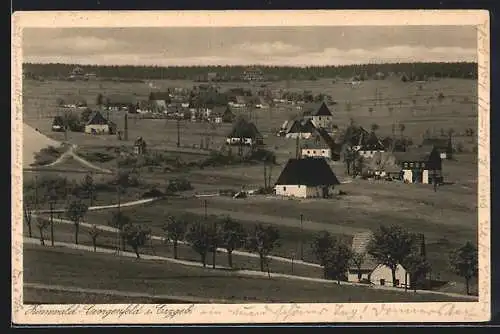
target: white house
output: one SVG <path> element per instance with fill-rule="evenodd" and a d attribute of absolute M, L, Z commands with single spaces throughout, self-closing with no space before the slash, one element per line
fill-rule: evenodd
<path fill-rule="evenodd" d="M 243 119 L 242 119 L 234 125 L 232 130 L 226 138 L 226 144 L 231 145 L 248 145 L 250 146 L 263 144 L 263 137 L 258 130 L 254 124 Z"/>
<path fill-rule="evenodd" d="M 304 115 L 304 119 L 311 119 L 313 123 L 316 127 L 325 128 L 329 128 L 332 124 L 334 119 L 333 115 L 330 110 L 327 106 L 325 102 L 323 102 L 318 106 L 313 104 L 302 108 L 305 109 Z"/>
<path fill-rule="evenodd" d="M 303 140 L 301 150 L 301 156 L 305 157 L 324 158 L 328 160 L 337 160 L 339 157 L 340 147 L 326 130 L 322 128 L 315 128 L 312 134 L 311 138 Z"/>
<path fill-rule="evenodd" d="M 331 159 L 332 157 L 332 152 L 330 148 L 302 148 L 301 151 L 301 156 L 304 157 L 311 157 Z"/>
<path fill-rule="evenodd" d="M 439 151 L 434 146 L 426 147 L 428 146 L 413 149 L 407 152 L 393 152 L 397 162 L 400 166 L 403 174 L 403 181 L 407 183 L 415 183 L 432 184 L 435 179 L 437 183 L 442 181 L 442 160 Z"/>
<path fill-rule="evenodd" d="M 358 258 L 359 262 L 359 267 L 353 263 L 349 266 L 347 275 L 348 281 L 355 282 L 363 282 L 382 286 L 384 285 L 393 286 L 392 272 L 390 268 L 377 262 L 367 251 L 368 245 L 373 235 L 370 231 L 355 234 L 352 241 L 352 250 L 354 254 L 354 258 Z M 403 266 L 398 265 L 396 269 L 396 287 L 404 287 L 406 283 L 409 287 L 409 276 Z"/>
<path fill-rule="evenodd" d="M 374 132 L 369 133 L 365 130 L 361 128 L 362 132 L 360 136 L 358 145 L 353 146 L 353 150 L 357 151 L 358 155 L 364 158 L 373 158 L 376 153 L 382 153 L 386 151 L 386 150 L 382 142 L 378 138 Z"/>
<path fill-rule="evenodd" d="M 340 183 L 328 164 L 325 159 L 317 158 L 304 158 L 302 159 L 289 159 L 286 165 L 275 184 L 275 193 L 279 196 L 306 198 L 325 198 L 329 197 L 335 186 L 340 184 Z"/>
<path fill-rule="evenodd" d="M 109 134 L 113 132 L 113 124 L 106 119 L 99 111 L 95 111 L 90 117 L 89 120 L 85 126 L 85 133 L 90 134 Z"/>

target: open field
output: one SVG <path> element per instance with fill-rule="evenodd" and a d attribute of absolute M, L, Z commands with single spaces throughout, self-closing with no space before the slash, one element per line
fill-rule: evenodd
<path fill-rule="evenodd" d="M 228 214 L 249 228 L 255 223 L 274 224 L 280 229 L 281 245 L 272 253 L 286 257 L 298 254 L 301 237 L 306 243 L 303 253 L 306 261 L 315 261 L 308 245 L 317 231 L 326 230 L 349 239 L 355 232 L 375 229 L 381 224 L 398 224 L 412 232 L 425 233 L 428 257 L 433 269 L 432 276 L 455 282 L 463 282 L 448 269 L 448 252 L 470 240 L 477 244 L 477 159 L 473 151 L 475 138 L 456 135 L 453 142 L 463 144 L 464 152 L 455 154 L 455 160 L 443 162 L 444 179 L 448 183 L 434 192 L 432 186 L 379 181 L 352 180 L 346 176 L 344 163 L 332 163 L 332 168 L 342 183 L 338 188 L 348 194 L 327 200 L 289 200 L 259 196 L 236 200 L 228 197 L 207 197 L 207 214 Z M 467 128 L 477 129 L 476 82 L 472 80 L 448 79 L 426 82 L 419 88 L 419 83 L 403 83 L 393 78 L 381 81 L 366 81 L 356 88 L 329 80 L 276 82 L 268 85 L 270 89 L 307 90 L 331 95 L 337 103 L 332 109 L 340 127 L 345 127 L 351 118 L 368 129 L 373 122 L 380 126 L 379 135 L 384 136 L 390 135 L 393 121 L 406 124 L 405 134 L 419 144 L 426 129 L 439 134 L 440 129 L 453 128 L 459 134 Z M 120 146 L 131 146 L 136 137 L 142 136 L 151 148 L 166 152 L 187 162 L 203 160 L 210 152 L 194 148 L 205 137 L 211 137 L 211 149 L 220 149 L 231 126 L 226 124 L 214 126 L 200 123 L 181 122 L 181 147 L 177 149 L 177 123 L 170 120 L 134 119 L 132 114 L 129 119 L 129 141 L 120 141 L 114 136 L 93 136 L 80 133 L 69 133 L 68 142 L 77 145 L 82 156 Z M 65 134 L 50 132 L 57 97 L 72 93 L 86 97 L 90 106 L 94 105 L 97 94 L 129 93 L 145 99 L 153 89 L 143 83 L 26 81 L 23 88 L 24 110 L 24 121 L 52 139 L 63 142 Z M 262 164 L 253 165 L 201 168 L 188 168 L 174 172 L 145 167 L 140 170 L 141 187 L 128 190 L 121 200 L 135 200 L 154 185 L 163 191 L 171 178 L 186 177 L 195 188 L 186 194 L 216 192 L 221 189 L 255 189 L 264 185 Z M 274 136 L 274 132 L 285 120 L 300 111 L 291 106 L 252 111 L 253 120 L 263 135 L 268 148 L 276 153 L 278 165 L 273 167 L 271 182 L 276 181 L 287 159 L 295 156 L 295 141 Z M 187 213 L 200 219 L 204 214 L 203 199 L 169 199 L 150 205 L 123 209 L 134 222 L 150 226 L 155 234 L 161 234 L 161 229 L 168 214 Z M 144 278 L 120 271 L 126 277 L 123 289 L 134 280 L 140 281 L 139 288 L 130 291 L 159 289 L 157 280 Z M 94 270 L 96 255 L 90 258 L 74 254 L 60 258 L 78 257 L 85 263 L 79 268 L 72 268 L 67 264 L 54 262 L 62 270 Z M 261 292 L 254 291 L 255 287 L 248 288 L 248 295 L 265 296 L 264 292 L 275 291 L 277 300 L 286 295 L 286 286 L 281 290 L 274 285 L 267 285 Z M 165 89 L 169 87 L 191 87 L 198 84 L 190 81 L 154 81 L 155 86 Z M 86 219 L 89 223 L 106 224 L 111 212 L 89 212 Z M 315 298 L 327 298 L 323 286 L 312 285 L 306 289 L 295 288 Z M 119 270 L 145 269 L 153 271 L 160 265 L 141 260 Z M 116 194 L 111 191 L 97 194 L 96 205 L 116 203 Z M 216 297 L 219 292 L 233 298 L 242 291 L 216 291 L 216 285 L 231 285 L 214 280 L 206 282 Z M 47 261 L 27 259 L 26 266 L 40 267 L 43 272 L 55 259 L 48 255 Z M 117 277 L 117 267 L 109 259 L 111 268 L 95 269 L 106 277 Z M 221 89 L 240 87 L 256 90 L 260 87 L 242 83 L 221 83 Z M 59 237 L 69 241 L 73 238 L 71 226 L 58 228 Z M 183 245 L 179 253 L 189 259 L 197 260 L 196 254 Z M 290 267 L 271 262 L 272 269 L 289 274 Z M 123 127 L 123 115 L 111 113 L 111 117 L 119 126 Z M 96 164 L 104 168 L 115 169 L 116 160 Z M 63 173 L 70 178 L 82 180 L 84 173 Z M 169 253 L 169 247 L 157 245 L 155 251 Z M 252 259 L 235 259 L 235 264 L 245 260 L 248 266 L 254 266 Z M 97 182 L 106 182 L 110 176 L 96 175 Z M 226 264 L 225 253 L 216 259 L 219 264 Z M 102 243 L 112 243 L 112 236 L 103 236 Z M 194 294 L 205 294 L 200 290 L 187 287 Z M 82 243 L 91 241 L 82 231 Z M 441 103 L 436 99 L 439 92 L 445 96 Z M 375 100 L 375 89 L 382 95 L 379 101 Z M 61 273 L 62 285 L 70 280 Z M 302 232 L 300 228 L 300 214 L 304 217 Z M 68 169 L 73 166 L 69 162 L 60 166 Z M 346 110 L 347 101 L 352 103 L 351 111 Z M 25 178 L 32 177 L 36 173 L 26 173 Z M 247 110 L 235 112 L 248 115 Z M 29 249 L 26 254 L 36 257 Z M 393 115 L 389 115 L 389 108 L 393 108 Z M 98 283 L 89 284 L 99 289 Z M 320 274 L 307 272 L 309 276 Z M 199 275 L 193 271 L 188 275 Z M 128 261 L 112 259 L 117 262 Z"/>
<path fill-rule="evenodd" d="M 437 301 L 460 300 L 460 299 L 438 295 L 418 294 L 358 287 L 280 279 L 258 278 L 248 278 L 235 275 L 229 271 L 193 268 L 176 265 L 163 262 L 120 258 L 109 255 L 86 253 L 64 249 L 50 249 L 46 247 L 24 245 L 24 282 L 107 290 L 138 291 L 150 294 L 165 294 L 215 298 L 252 302 L 354 302 Z M 29 300 L 37 297 L 28 295 Z"/>

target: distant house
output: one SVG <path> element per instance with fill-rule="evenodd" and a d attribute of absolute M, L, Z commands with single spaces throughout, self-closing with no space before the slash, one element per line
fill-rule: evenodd
<path fill-rule="evenodd" d="M 311 158 L 306 158 L 302 159 L 289 159 L 281 173 L 275 184 L 275 189 L 276 195 L 305 198 L 328 198 L 336 185 L 340 184 L 336 176 L 328 164 L 325 159 Z"/>
<path fill-rule="evenodd" d="M 298 138 L 309 139 L 316 130 L 315 126 L 311 120 L 296 120 L 298 119 L 292 121 L 287 124 L 287 128 L 285 130 L 285 137 L 294 139 Z"/>
<path fill-rule="evenodd" d="M 371 158 L 377 153 L 385 152 L 386 150 L 384 145 L 374 132 L 369 133 L 361 127 L 361 133 L 359 139 L 358 145 L 354 145 L 353 149 L 357 151 L 358 154 L 364 158 Z"/>
<path fill-rule="evenodd" d="M 231 110 L 229 106 L 215 106 L 212 113 L 210 115 L 210 120 L 215 123 L 231 123 L 234 121 L 235 117 L 234 113 Z"/>
<path fill-rule="evenodd" d="M 264 78 L 262 71 L 258 68 L 247 68 L 241 75 L 241 80 L 248 81 L 262 81 Z"/>
<path fill-rule="evenodd" d="M 439 151 L 441 159 L 451 159 L 453 154 L 453 148 L 452 144 L 451 137 L 447 138 L 425 138 L 420 146 L 433 146 Z"/>
<path fill-rule="evenodd" d="M 390 268 L 382 264 L 378 263 L 376 259 L 367 252 L 368 246 L 373 236 L 372 232 L 367 231 L 355 234 L 352 241 L 352 250 L 355 255 L 361 257 L 361 262 L 359 268 L 353 264 L 349 265 L 347 277 L 350 282 L 363 282 L 382 286 L 386 285 L 393 286 L 392 272 Z M 408 274 L 404 266 L 398 265 L 396 269 L 396 287 L 403 287 L 408 283 Z"/>
<path fill-rule="evenodd" d="M 234 126 L 232 130 L 226 138 L 226 143 L 229 145 L 247 145 L 251 146 L 263 144 L 263 138 L 262 136 L 254 124 L 243 119 L 240 119 Z"/>
<path fill-rule="evenodd" d="M 59 116 L 55 116 L 53 120 L 52 127 L 52 131 L 57 132 L 63 132 L 65 129 L 63 117 Z"/>
<path fill-rule="evenodd" d="M 141 155 L 145 153 L 146 151 L 146 145 L 147 147 L 145 140 L 141 137 L 139 137 L 135 140 L 134 145 L 134 153 L 137 155 Z"/>
<path fill-rule="evenodd" d="M 397 162 L 402 167 L 402 177 L 405 182 L 410 183 L 417 183 L 430 184 L 434 182 L 434 180 L 439 183 L 443 181 L 442 172 L 442 160 L 438 150 L 433 146 L 421 146 L 423 147 L 416 148 L 406 152 L 393 152 Z"/>
<path fill-rule="evenodd" d="M 125 95 L 113 94 L 105 97 L 105 104 L 106 110 L 115 111 L 125 111 L 133 113 L 136 112 L 137 99 L 131 95 Z"/>
<path fill-rule="evenodd" d="M 314 125 L 318 127 L 327 128 L 331 126 L 333 121 L 333 114 L 327 106 L 325 102 L 318 104 L 310 104 L 306 105 L 302 108 L 304 117 L 304 119 L 311 119 Z"/>
<path fill-rule="evenodd" d="M 116 129 L 116 125 L 105 118 L 99 111 L 96 111 L 91 114 L 87 123 L 85 126 L 85 133 L 90 134 L 111 134 L 115 133 Z"/>

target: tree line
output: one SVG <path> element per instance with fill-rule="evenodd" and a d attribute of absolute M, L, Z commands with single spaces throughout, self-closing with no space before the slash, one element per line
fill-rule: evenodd
<path fill-rule="evenodd" d="M 442 62 L 433 62 L 431 63 L 400 63 L 327 66 L 291 67 L 277 66 L 258 66 L 264 75 L 265 80 L 315 80 L 321 78 L 346 78 L 359 77 L 364 78 L 375 77 L 380 72 L 386 74 L 405 74 L 407 78 L 429 76 L 441 78 L 466 78 L 473 79 L 477 78 L 477 63 L 465 62 L 446 63 Z M 91 72 L 102 78 L 145 79 L 179 79 L 199 81 L 205 81 L 206 75 L 210 72 L 218 73 L 218 81 L 229 81 L 240 80 L 240 75 L 246 70 L 248 66 L 172 66 L 168 67 L 152 66 L 82 65 L 55 63 L 45 64 L 23 63 L 23 72 L 27 78 L 46 77 L 66 78 L 77 65 L 87 73 Z"/>

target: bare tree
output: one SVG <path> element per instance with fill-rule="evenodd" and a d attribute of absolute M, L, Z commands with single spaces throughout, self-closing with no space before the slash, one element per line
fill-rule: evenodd
<path fill-rule="evenodd" d="M 39 231 L 40 238 L 40 242 L 42 246 L 45 246 L 45 241 L 44 232 L 50 224 L 50 223 L 48 220 L 40 218 L 37 219 L 37 224 L 36 224 Z"/>
<path fill-rule="evenodd" d="M 101 232 L 101 229 L 100 231 L 94 223 L 89 231 L 89 236 L 91 237 L 94 250 L 94 252 L 96 252 L 97 244 L 97 239 Z"/>
<path fill-rule="evenodd" d="M 166 224 L 163 226 L 167 239 L 172 241 L 174 254 L 174 258 L 177 259 L 178 257 L 178 242 L 183 239 L 187 231 L 188 225 L 187 221 L 184 217 L 180 216 L 181 217 L 176 217 L 170 216 L 167 220 Z"/>
<path fill-rule="evenodd" d="M 79 228 L 81 220 L 83 219 L 86 213 L 88 208 L 86 204 L 84 203 L 79 199 L 73 199 L 75 200 L 71 200 L 67 206 L 66 210 L 67 216 L 73 223 L 75 228 L 75 244 L 78 244 Z"/>

